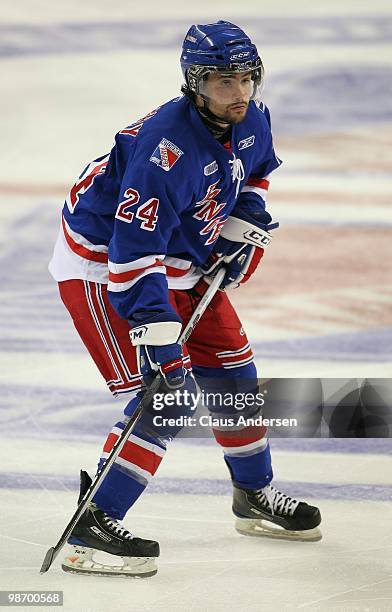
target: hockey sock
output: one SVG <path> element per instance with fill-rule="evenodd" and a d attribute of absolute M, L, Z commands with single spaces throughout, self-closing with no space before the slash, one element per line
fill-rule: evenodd
<path fill-rule="evenodd" d="M 270 449 L 267 437 L 267 429 L 261 425 L 252 425 L 241 428 L 213 428 L 213 433 L 216 440 L 222 447 L 225 461 L 229 469 L 233 482 L 241 488 L 258 489 L 265 487 L 273 478 Z M 233 398 L 233 404 L 229 406 L 225 404 L 220 406 L 209 407 L 211 414 L 218 417 L 236 417 L 242 414 L 245 418 L 256 417 L 259 413 L 256 405 L 245 405 L 240 411 L 235 402 L 236 397 L 243 397 L 244 391 L 251 395 L 257 387 L 257 375 L 255 365 L 252 363 L 227 370 L 223 368 L 207 368 L 193 365 L 193 369 L 201 387 L 207 387 L 208 391 L 214 391 L 217 397 L 220 392 L 224 395 L 230 392 Z"/>
<path fill-rule="evenodd" d="M 249 455 L 238 453 L 238 455 L 234 454 L 227 454 L 228 449 L 224 447 L 224 458 L 230 472 L 233 483 L 241 488 L 252 489 L 261 489 L 271 482 L 273 475 L 271 463 L 271 458 L 269 445 L 266 440 L 266 446 L 260 451 Z"/>
<path fill-rule="evenodd" d="M 171 425 L 171 418 L 182 414 L 186 415 L 192 408 L 176 401 L 175 405 L 171 405 L 157 412 L 153 407 L 148 407 L 144 410 L 133 431 L 93 499 L 99 508 L 114 518 L 121 520 L 143 492 L 148 483 L 155 474 L 161 462 L 166 450 L 167 443 L 173 439 L 181 429 L 181 425 Z M 114 426 L 105 443 L 98 467 L 100 469 L 104 461 L 109 455 L 116 441 L 124 428 L 127 421 L 132 415 L 139 403 L 143 393 L 139 392 L 127 405 L 124 411 L 125 419 Z M 155 425 L 155 418 L 158 413 L 168 417 L 169 424 L 162 426 Z M 195 391 L 195 384 L 193 378 L 188 375 L 186 388 Z"/>
<path fill-rule="evenodd" d="M 160 441 L 148 436 L 136 426 L 134 433 L 130 436 L 95 496 L 93 500 L 99 508 L 114 518 L 122 520 L 129 509 L 136 501 L 144 491 L 149 481 L 156 472 L 165 453 L 165 445 Z M 113 428 L 106 441 L 98 466 L 98 471 L 112 449 L 116 440 L 125 426 L 123 422 L 119 422 Z"/>

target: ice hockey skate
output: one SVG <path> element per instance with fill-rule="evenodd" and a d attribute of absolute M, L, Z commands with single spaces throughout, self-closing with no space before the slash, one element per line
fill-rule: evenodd
<path fill-rule="evenodd" d="M 92 502 L 75 527 L 68 542 L 71 546 L 71 552 L 67 555 L 62 564 L 62 569 L 67 572 L 104 576 L 149 577 L 157 573 L 156 557 L 160 555 L 159 542 L 138 538 L 131 533 L 118 521 L 110 517 Z M 91 480 L 87 473 L 81 471 L 81 490 L 79 501 L 90 486 Z"/>
<path fill-rule="evenodd" d="M 256 536 L 261 536 L 280 539 L 303 541 L 320 541 L 323 533 L 317 528 L 321 521 L 321 517 L 319 509 L 304 502 L 298 501 L 280 492 L 271 484 L 259 490 L 251 490 L 234 487 L 233 505 L 232 509 L 237 518 L 235 524 L 235 528 L 241 535 Z"/>

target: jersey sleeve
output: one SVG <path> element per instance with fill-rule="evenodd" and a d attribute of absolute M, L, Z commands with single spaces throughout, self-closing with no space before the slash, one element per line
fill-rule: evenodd
<path fill-rule="evenodd" d="M 142 152 L 136 150 L 125 171 L 120 190 L 120 195 L 114 223 L 114 231 L 108 248 L 109 268 L 108 297 L 111 303 L 121 317 L 133 323 L 148 322 L 149 318 L 158 316 L 161 321 L 182 321 L 170 303 L 166 276 L 166 269 L 163 262 L 172 233 L 180 224 L 180 215 L 182 207 L 182 191 L 180 177 L 181 168 L 171 168 L 168 172 L 156 165 Z"/>
<path fill-rule="evenodd" d="M 267 194 L 269 186 L 269 175 L 283 163 L 277 156 L 274 149 L 271 128 L 271 122 L 269 110 L 262 102 L 258 111 L 262 114 L 263 138 L 263 146 L 261 152 L 260 159 L 252 170 L 245 184 L 240 193 L 236 206 L 239 206 L 242 210 L 253 211 L 257 211 L 266 210 L 267 198 Z"/>

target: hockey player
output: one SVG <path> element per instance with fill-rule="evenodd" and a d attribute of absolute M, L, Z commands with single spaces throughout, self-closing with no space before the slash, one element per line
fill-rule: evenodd
<path fill-rule="evenodd" d="M 49 269 L 59 284 L 60 295 L 82 339 L 114 396 L 127 395 L 129 400 L 122 418 L 114 425 L 102 450 L 100 468 L 142 396 L 144 382 L 159 368 L 168 388 L 177 389 L 193 384 L 193 376 L 232 380 L 256 379 L 256 369 L 248 340 L 226 292 L 247 281 L 254 271 L 276 226 L 265 207 L 270 173 L 281 164 L 273 149 L 269 111 L 259 98 L 265 70 L 255 46 L 240 28 L 225 21 L 191 27 L 185 38 L 180 59 L 185 82 L 181 95 L 118 132 L 111 152 L 89 164 L 71 190 L 63 209 L 62 224 Z M 141 494 L 165 455 L 167 443 L 178 431 L 155 428 L 150 412 L 146 410 L 93 500 L 75 528 L 69 542 L 74 547 L 61 566 L 68 572 L 149 576 L 156 572 L 159 543 L 135 537 L 119 523 Z M 270 450 L 264 427 L 249 427 L 237 434 L 217 429 L 213 432 L 223 451 L 233 484 L 233 511 L 237 518 L 236 528 L 240 533 L 305 540 L 319 540 L 320 510 L 290 497 L 273 488 Z M 183 350 L 178 341 L 181 330 L 217 269 L 226 266 L 225 280 Z M 110 567 L 98 562 L 93 555 L 98 550 L 123 558 L 123 562 Z M 92 479 L 82 471 L 81 497 Z M 177 406 L 177 414 L 184 414 L 184 407 Z"/>

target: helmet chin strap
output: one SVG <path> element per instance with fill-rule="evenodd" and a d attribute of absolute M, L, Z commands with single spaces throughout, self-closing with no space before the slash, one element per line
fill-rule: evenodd
<path fill-rule="evenodd" d="M 196 105 L 197 110 L 201 116 L 203 121 L 215 138 L 221 138 L 230 129 L 232 124 L 224 120 L 213 113 L 209 108 L 207 102 L 209 100 L 202 96 L 204 103 L 203 107 Z"/>
<path fill-rule="evenodd" d="M 231 125 L 230 124 L 230 123 L 219 117 L 212 112 L 208 106 L 208 99 L 206 96 L 202 95 L 201 96 L 204 102 L 204 106 L 202 107 L 198 107 L 199 111 L 200 111 L 206 116 L 210 119 L 215 122 L 218 122 L 227 126 Z"/>

